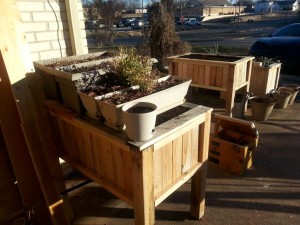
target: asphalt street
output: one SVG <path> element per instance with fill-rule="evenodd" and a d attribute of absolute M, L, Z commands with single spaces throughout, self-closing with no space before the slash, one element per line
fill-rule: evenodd
<path fill-rule="evenodd" d="M 271 34 L 278 29 L 288 23 L 296 22 L 300 22 L 300 16 L 296 17 L 292 17 L 287 20 L 285 17 L 267 20 L 258 20 L 253 23 L 247 23 L 247 21 L 242 22 L 238 24 L 231 22 L 213 22 L 211 21 L 203 22 L 201 26 L 197 27 L 177 26 L 177 33 L 180 37 L 182 41 L 189 42 L 193 46 L 213 46 L 217 44 L 224 47 L 238 47 L 249 48 L 257 39 L 261 37 L 265 37 Z M 120 37 L 117 32 L 129 32 L 133 31 L 129 28 L 116 28 L 116 37 L 114 40 L 114 46 L 135 46 L 139 45 L 143 43 L 143 39 L 140 32 L 135 32 L 134 36 Z M 95 42 L 91 36 L 92 35 L 88 35 L 88 43 L 89 47 L 94 46 Z"/>

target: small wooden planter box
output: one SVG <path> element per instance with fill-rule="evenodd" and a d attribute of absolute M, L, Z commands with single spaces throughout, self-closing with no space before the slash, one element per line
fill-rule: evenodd
<path fill-rule="evenodd" d="M 82 73 L 70 73 L 55 69 L 48 66 L 54 63 L 60 63 L 64 64 L 66 63 L 70 63 L 70 65 L 61 67 L 70 67 L 75 64 L 78 67 L 98 64 L 104 61 L 110 60 L 114 57 L 109 57 L 102 59 L 100 58 L 108 52 L 100 52 L 96 53 L 74 56 L 69 56 L 71 57 L 52 59 L 33 62 L 35 69 L 41 76 L 46 96 L 47 97 L 60 102 L 66 106 L 80 113 L 86 111 L 78 95 L 77 89 L 74 83 L 82 77 Z M 86 62 L 79 62 L 84 61 Z"/>
<path fill-rule="evenodd" d="M 205 185 L 211 113 L 212 109 L 188 103 L 181 105 L 191 109 L 155 127 L 156 132 L 153 138 L 146 142 L 129 142 L 125 133 L 115 131 L 92 120 L 79 118 L 77 114 L 64 108 L 54 101 L 46 101 L 45 105 L 49 112 L 57 143 L 62 143 L 60 156 L 74 167 L 128 204 L 134 207 L 135 225 L 153 225 L 155 221 L 154 208 L 192 177 L 191 202 L 191 212 L 193 217 L 200 219 L 204 213 L 205 195 Z"/>
<path fill-rule="evenodd" d="M 246 170 L 252 166 L 253 157 L 255 153 L 257 147 L 258 141 L 258 133 L 255 127 L 254 123 L 248 122 L 243 120 L 232 118 L 226 116 L 215 114 L 216 123 L 215 125 L 214 134 L 210 136 L 209 153 L 209 162 L 221 168 L 231 172 L 235 174 L 239 175 L 243 174 Z"/>
<path fill-rule="evenodd" d="M 251 79 L 250 83 L 250 87 L 249 91 L 258 96 L 262 96 L 269 93 L 272 89 L 277 89 L 280 76 L 281 64 L 282 63 L 274 63 L 267 67 L 263 67 L 261 62 L 253 62 L 252 69 Z"/>
<path fill-rule="evenodd" d="M 244 88 L 244 92 L 249 91 L 252 63 L 254 57 L 243 57 L 227 56 L 211 55 L 195 54 L 191 53 L 191 54 L 176 56 L 168 57 L 169 70 L 169 74 L 178 76 L 187 77 L 192 79 L 191 85 L 197 87 L 214 90 L 220 91 L 225 93 L 225 98 L 226 102 L 225 109 L 225 114 L 232 117 L 232 110 L 234 103 L 235 92 L 239 89 Z M 189 56 L 191 55 L 196 55 L 208 57 L 208 59 L 200 59 L 186 58 L 182 56 Z M 223 58 L 225 60 L 220 62 L 219 58 Z M 226 58 L 234 60 L 226 61 Z"/>

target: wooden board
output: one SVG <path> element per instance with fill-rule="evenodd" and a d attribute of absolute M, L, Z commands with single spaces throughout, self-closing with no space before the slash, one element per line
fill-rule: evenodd
<path fill-rule="evenodd" d="M 1 91 L 0 100 L 0 105 L 6 107 L 1 107 L 0 114 L 0 121 L 9 154 L 14 170 L 24 205 L 26 209 L 35 211 L 34 223 L 41 224 L 70 224 L 66 218 L 61 203 L 63 202 L 60 195 L 55 174 L 46 154 L 47 150 L 47 146 L 52 146 L 51 143 L 47 143 L 47 137 L 43 136 L 46 132 L 45 125 L 47 124 L 42 118 L 38 116 L 36 106 L 31 95 L 30 88 L 27 77 L 34 72 L 29 50 L 17 7 L 16 1 L 4 0 L 0 2 L 1 13 L 0 18 L 0 87 Z"/>
<path fill-rule="evenodd" d="M 6 224 L 11 224 L 13 219 L 21 216 L 25 216 L 25 213 L 23 209 L 23 204 L 18 187 L 15 182 L 16 182 L 15 176 L 11 165 L 3 135 L 0 125 L 0 224 L 8 223 Z"/>

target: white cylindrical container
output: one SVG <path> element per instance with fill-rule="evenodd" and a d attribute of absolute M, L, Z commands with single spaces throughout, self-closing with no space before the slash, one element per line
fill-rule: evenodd
<path fill-rule="evenodd" d="M 133 141 L 146 141 L 152 138 L 155 132 L 155 127 L 157 110 L 157 106 L 154 104 L 147 102 L 134 102 L 126 104 L 122 107 L 123 114 L 123 117 L 126 128 L 128 138 Z"/>

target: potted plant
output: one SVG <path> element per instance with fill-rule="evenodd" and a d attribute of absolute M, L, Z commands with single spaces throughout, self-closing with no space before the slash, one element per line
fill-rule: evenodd
<path fill-rule="evenodd" d="M 271 90 L 276 89 L 277 89 L 280 76 L 281 65 L 278 61 L 271 58 L 263 57 L 256 57 L 254 61 L 253 60 L 252 68 L 250 84 L 250 89 L 249 89 L 254 95 L 258 95 L 262 96 L 268 94 Z"/>
<path fill-rule="evenodd" d="M 160 113 L 183 103 L 191 80 L 189 79 L 176 77 L 168 75 L 164 76 L 158 71 L 153 68 L 153 59 L 147 56 L 138 55 L 133 49 L 127 49 L 121 48 L 117 56 L 110 64 L 105 71 L 105 75 L 99 75 L 95 84 L 89 86 L 90 92 L 94 92 L 93 88 L 98 88 L 101 83 L 108 87 L 110 83 L 114 86 L 120 88 L 118 91 L 114 91 L 107 94 L 89 97 L 91 104 L 95 110 L 99 109 L 102 117 L 105 119 L 105 124 L 116 130 L 124 130 L 124 123 L 122 113 L 122 106 L 129 102 L 149 102 L 157 105 L 157 112 Z M 80 88 L 80 97 L 87 87 L 83 88 Z M 100 82 L 104 77 L 107 82 Z M 86 96 L 91 94 L 85 92 Z M 94 105 L 96 101 L 98 108 Z M 85 104 L 84 98 L 82 99 L 84 104 Z"/>
<path fill-rule="evenodd" d="M 286 108 L 289 102 L 291 97 L 292 97 L 293 91 L 292 89 L 286 88 L 279 88 L 279 89 L 272 92 L 273 99 L 274 98 L 277 102 L 276 107 L 279 108 Z"/>
<path fill-rule="evenodd" d="M 252 115 L 253 120 L 258 121 L 264 121 L 268 120 L 271 113 L 276 103 L 276 102 L 271 96 L 267 96 L 254 96 L 249 98 L 251 107 Z"/>
<path fill-rule="evenodd" d="M 220 91 L 226 101 L 225 114 L 231 116 L 234 104 L 235 92 L 239 89 L 243 88 L 243 92 L 246 93 L 249 89 L 253 57 L 245 56 L 235 56 L 212 54 L 189 53 L 187 54 L 168 57 L 169 69 L 169 74 L 192 79 L 191 85 L 197 87 Z"/>
<path fill-rule="evenodd" d="M 296 98 L 298 93 L 299 93 L 300 87 L 299 85 L 295 84 L 284 84 L 282 88 L 288 88 L 292 93 L 292 95 L 290 99 L 288 104 L 292 105 L 294 102 Z"/>

